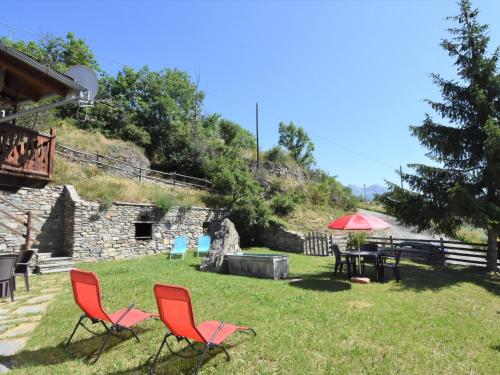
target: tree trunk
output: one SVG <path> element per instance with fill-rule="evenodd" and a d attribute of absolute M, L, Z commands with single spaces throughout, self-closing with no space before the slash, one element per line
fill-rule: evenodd
<path fill-rule="evenodd" d="M 487 260 L 487 271 L 497 271 L 498 267 L 497 265 L 498 253 L 498 246 L 497 242 L 498 232 L 496 229 L 488 229 L 488 235 Z"/>

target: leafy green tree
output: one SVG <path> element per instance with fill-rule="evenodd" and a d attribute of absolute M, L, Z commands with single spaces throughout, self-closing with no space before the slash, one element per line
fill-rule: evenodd
<path fill-rule="evenodd" d="M 147 154 L 155 166 L 162 169 L 196 175 L 202 175 L 203 149 L 200 144 L 203 133 L 202 119 L 197 117 L 197 110 L 203 99 L 203 93 L 199 92 L 187 73 L 171 69 L 154 72 L 145 67 L 137 71 L 127 67 L 118 73 L 116 77 L 104 77 L 100 83 L 101 88 L 98 98 L 109 105 L 100 104 L 93 109 L 89 121 L 85 126 L 98 129 L 109 135 L 133 141 L 145 147 Z"/>
<path fill-rule="evenodd" d="M 41 63 L 60 72 L 65 72 L 70 66 L 79 64 L 87 66 L 100 73 L 103 73 L 90 48 L 84 40 L 76 37 L 74 33 L 68 32 L 65 38 L 61 37 L 56 37 L 49 34 L 44 36 L 37 41 L 13 41 L 5 37 L 0 38 L 2 42 L 19 50 L 29 55 Z"/>
<path fill-rule="evenodd" d="M 252 133 L 242 127 L 234 122 L 226 119 L 221 119 L 219 126 L 219 132 L 220 136 L 224 141 L 227 146 L 241 149 L 244 148 L 254 148 L 256 144 L 256 141 Z"/>
<path fill-rule="evenodd" d="M 409 186 L 411 191 L 404 190 L 394 184 L 390 184 L 390 191 L 380 198 L 390 214 L 394 215 L 404 224 L 417 226 L 420 231 L 428 229 L 452 235 L 465 223 L 487 230 L 488 235 L 487 270 L 497 270 L 497 240 L 500 228 L 500 77 L 498 70 L 499 49 L 488 55 L 488 27 L 479 23 L 478 18 L 479 11 L 472 8 L 469 0 L 461 0 L 459 16 L 450 18 L 459 25 L 450 29 L 451 39 L 444 39 L 440 45 L 454 60 L 457 71 L 458 79 L 448 80 L 437 74 L 432 75 L 434 83 L 440 88 L 443 101 L 427 100 L 430 105 L 448 124 L 441 124 L 434 121 L 428 114 L 421 125 L 410 127 L 412 135 L 417 137 L 422 144 L 430 150 L 427 155 L 440 166 L 412 164 L 415 174 L 403 174 L 402 178 Z"/>
<path fill-rule="evenodd" d="M 268 225 L 271 216 L 271 212 L 262 196 L 262 188 L 254 179 L 246 163 L 241 159 L 221 155 L 211 160 L 207 167 L 213 183 L 213 188 L 223 196 L 222 205 L 229 210 L 229 217 L 233 222 L 237 230 L 241 237 L 243 243 L 252 243 L 256 238 L 258 230 Z"/>
<path fill-rule="evenodd" d="M 288 124 L 281 122 L 279 125 L 279 140 L 278 144 L 284 147 L 289 151 L 296 162 L 303 166 L 309 167 L 316 163 L 313 155 L 314 145 L 308 135 L 302 127 L 297 127 L 292 121 Z"/>

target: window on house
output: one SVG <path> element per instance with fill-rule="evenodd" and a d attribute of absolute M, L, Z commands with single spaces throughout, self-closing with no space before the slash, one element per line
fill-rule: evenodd
<path fill-rule="evenodd" d="M 152 238 L 152 223 L 150 222 L 136 222 L 135 225 L 135 238 L 139 240 L 148 240 Z"/>

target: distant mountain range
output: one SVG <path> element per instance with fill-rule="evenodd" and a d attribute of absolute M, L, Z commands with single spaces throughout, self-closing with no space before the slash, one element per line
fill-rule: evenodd
<path fill-rule="evenodd" d="M 375 194 L 382 194 L 388 191 L 389 190 L 385 187 L 380 185 L 375 184 L 373 185 L 368 186 L 365 188 L 366 192 L 366 199 L 369 200 L 373 200 Z M 348 188 L 350 188 L 353 194 L 360 197 L 364 200 L 364 194 L 365 192 L 363 188 L 355 185 L 348 185 Z"/>

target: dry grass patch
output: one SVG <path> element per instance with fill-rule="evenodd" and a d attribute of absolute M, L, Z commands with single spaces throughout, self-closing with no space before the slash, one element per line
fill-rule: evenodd
<path fill-rule="evenodd" d="M 61 185 L 69 184 L 74 186 L 81 197 L 88 200 L 97 200 L 101 201 L 105 200 L 129 202 L 136 203 L 154 203 L 158 196 L 164 194 L 168 194 L 174 197 L 177 204 L 184 205 L 189 205 L 204 206 L 205 197 L 210 193 L 196 189 L 182 188 L 171 188 L 149 183 L 135 181 L 131 179 L 112 175 L 94 166 L 85 166 L 67 161 L 62 158 L 58 158 L 56 162 L 54 184 Z"/>

